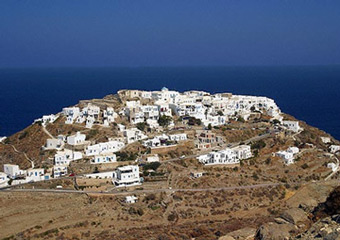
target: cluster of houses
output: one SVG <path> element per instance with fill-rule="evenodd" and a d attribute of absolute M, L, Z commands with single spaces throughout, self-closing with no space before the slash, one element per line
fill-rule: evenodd
<path fill-rule="evenodd" d="M 11 180 L 11 184 L 13 185 L 31 182 L 46 180 L 48 180 L 51 178 L 51 174 L 45 173 L 45 170 L 42 168 L 32 168 L 25 170 L 19 169 L 21 168 L 17 165 L 11 164 L 4 164 L 4 172 L 0 172 L 0 187 L 4 187 L 8 185 L 9 180 Z"/>
<path fill-rule="evenodd" d="M 332 144 L 332 141 L 330 137 L 320 137 L 321 141 L 324 143 L 329 145 L 329 151 L 334 154 L 335 153 L 339 152 L 340 150 L 340 145 L 336 145 Z"/>
<path fill-rule="evenodd" d="M 247 120 L 251 114 L 258 112 L 264 112 L 273 117 L 282 120 L 279 109 L 274 100 L 266 97 L 261 97 L 237 95 L 233 95 L 229 93 L 216 94 L 212 94 L 202 91 L 189 91 L 182 93 L 175 91 L 171 91 L 164 87 L 159 91 L 124 90 L 118 91 L 119 97 L 127 99 L 135 99 L 137 100 L 127 101 L 124 113 L 132 124 L 136 124 L 141 122 L 148 121 L 151 123 L 158 120 L 159 116 L 164 115 L 170 116 L 175 115 L 182 117 L 186 116 L 193 117 L 200 119 L 205 126 L 216 126 L 225 124 L 229 118 L 233 118 L 240 116 Z M 151 105 L 142 105 L 140 99 L 149 99 L 155 102 Z"/>
<path fill-rule="evenodd" d="M 155 138 L 148 139 L 143 142 L 143 145 L 146 147 L 154 148 L 167 146 L 171 145 L 171 146 L 176 144 L 178 142 L 187 140 L 187 134 L 183 133 L 179 133 L 181 134 L 176 134 L 168 135 L 164 134 L 153 137 Z"/>
<path fill-rule="evenodd" d="M 139 185 L 143 182 L 143 178 L 140 177 L 139 166 L 137 165 L 128 165 L 126 166 L 118 167 L 115 171 L 103 172 L 97 173 L 87 174 L 84 176 L 88 178 L 105 179 L 112 179 L 112 183 L 117 187 L 126 187 Z"/>
<path fill-rule="evenodd" d="M 67 107 L 62 109 L 62 113 L 66 118 L 65 123 L 68 124 L 78 123 L 80 124 L 85 123 L 86 128 L 91 128 L 95 124 L 100 124 L 104 126 L 108 126 L 111 125 L 109 124 L 114 122 L 118 115 L 117 114 L 112 107 L 108 107 L 104 110 L 101 110 L 99 106 L 96 106 L 90 103 L 89 104 L 81 109 L 78 107 Z"/>
<path fill-rule="evenodd" d="M 217 151 L 213 151 L 207 154 L 201 155 L 197 157 L 198 161 L 203 164 L 206 165 L 228 164 L 236 164 L 240 163 L 241 160 L 247 159 L 252 157 L 251 148 L 249 145 L 241 145 L 231 148 L 227 148 L 223 150 Z"/>

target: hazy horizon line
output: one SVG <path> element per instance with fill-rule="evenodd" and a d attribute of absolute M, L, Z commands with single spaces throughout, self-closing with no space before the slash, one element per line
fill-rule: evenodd
<path fill-rule="evenodd" d="M 262 64 L 258 65 L 162 65 L 156 66 L 158 65 L 151 66 L 147 65 L 133 66 L 120 66 L 114 65 L 92 66 L 75 66 L 77 65 L 71 66 L 7 66 L 1 67 L 0 65 L 0 70 L 13 69 L 65 69 L 70 68 L 68 69 L 77 68 L 87 69 L 102 68 L 124 68 L 128 69 L 147 68 L 212 68 L 233 67 L 237 68 L 242 67 L 319 67 L 336 66 L 340 66 L 340 63 L 334 63 L 332 64 L 276 64 L 266 65 Z"/>

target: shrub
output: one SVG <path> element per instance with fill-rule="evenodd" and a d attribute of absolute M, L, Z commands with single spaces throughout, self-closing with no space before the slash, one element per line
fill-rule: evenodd
<path fill-rule="evenodd" d="M 29 132 L 25 131 L 24 132 L 20 134 L 18 138 L 20 139 L 18 140 L 24 139 L 27 135 L 28 137 L 28 133 Z"/>
<path fill-rule="evenodd" d="M 252 150 L 253 149 L 261 149 L 265 147 L 266 145 L 266 143 L 262 140 L 259 141 L 254 143 L 251 145 Z"/>
<path fill-rule="evenodd" d="M 309 167 L 307 163 L 305 163 L 300 167 L 303 169 L 305 169 Z"/>

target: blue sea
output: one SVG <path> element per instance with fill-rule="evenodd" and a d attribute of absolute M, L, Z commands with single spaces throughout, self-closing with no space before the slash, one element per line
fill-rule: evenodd
<path fill-rule="evenodd" d="M 340 140 L 340 64 L 330 66 L 295 66 L 273 67 L 156 67 L 146 68 L 142 67 L 132 68 L 42 68 L 10 69 L 0 69 L 0 136 L 8 136 L 24 128 L 43 115 L 60 112 L 63 107 L 73 105 L 82 99 L 101 98 L 106 95 L 115 93 L 120 89 L 134 89 L 157 90 L 165 86 L 171 89 L 182 91 L 194 89 L 208 91 L 213 93 L 220 92 L 230 92 L 236 94 L 258 95 L 272 97 L 283 111 L 296 117 L 331 134 L 336 138 Z"/>

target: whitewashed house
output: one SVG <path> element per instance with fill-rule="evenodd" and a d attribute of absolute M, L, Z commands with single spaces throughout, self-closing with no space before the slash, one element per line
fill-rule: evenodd
<path fill-rule="evenodd" d="M 147 158 L 147 162 L 159 162 L 159 158 L 158 154 L 154 154 L 156 155 L 148 156 Z"/>
<path fill-rule="evenodd" d="M 33 182 L 37 181 L 41 181 L 44 180 L 44 170 L 43 168 L 40 168 L 36 169 L 28 169 L 26 173 L 26 178 L 28 182 L 35 181 Z"/>
<path fill-rule="evenodd" d="M 92 128 L 96 120 L 94 116 L 92 115 L 88 116 L 87 116 L 86 120 L 86 124 L 85 127 L 88 128 Z"/>
<path fill-rule="evenodd" d="M 5 187 L 9 184 L 8 183 L 9 180 L 6 173 L 2 172 L 0 172 L 0 188 Z"/>
<path fill-rule="evenodd" d="M 152 105 L 144 105 L 140 107 L 140 108 L 144 115 L 144 119 L 158 120 L 159 118 L 159 113 L 158 106 Z"/>
<path fill-rule="evenodd" d="M 67 137 L 67 144 L 72 145 L 80 145 L 85 143 L 86 135 L 84 134 L 80 134 L 82 133 L 78 132 L 75 134 Z"/>
<path fill-rule="evenodd" d="M 227 120 L 228 120 L 227 116 L 213 115 L 208 114 L 202 119 L 201 119 L 204 126 L 207 127 L 210 125 L 213 127 L 216 126 L 218 126 L 226 124 Z"/>
<path fill-rule="evenodd" d="M 205 117 L 205 108 L 202 103 L 185 103 L 181 104 L 171 104 L 169 105 L 173 112 L 178 116 L 187 116 L 194 117 L 198 119 L 204 119 Z"/>
<path fill-rule="evenodd" d="M 26 176 L 26 170 L 21 170 L 18 165 L 10 164 L 4 164 L 4 173 L 7 174 L 8 177 L 14 179 L 17 177 L 22 176 Z"/>
<path fill-rule="evenodd" d="M 89 178 L 100 179 L 112 179 L 114 177 L 115 171 L 109 171 L 105 172 L 101 172 L 97 173 L 85 174 L 85 177 Z"/>
<path fill-rule="evenodd" d="M 76 118 L 80 115 L 80 111 L 79 107 L 65 107 L 67 108 L 63 108 L 62 111 L 63 115 L 67 116 L 66 117 L 65 125 L 66 124 L 72 124 Z"/>
<path fill-rule="evenodd" d="M 113 181 L 116 187 L 123 187 L 139 185 L 141 184 L 141 182 L 139 174 L 139 169 L 138 165 L 127 165 L 129 166 L 120 167 L 116 169 L 115 174 Z"/>
<path fill-rule="evenodd" d="M 152 92 L 150 91 L 141 91 L 139 94 L 140 97 L 146 99 L 151 99 L 152 97 Z"/>
<path fill-rule="evenodd" d="M 42 148 L 45 150 L 57 150 L 62 149 L 64 145 L 64 141 L 63 140 L 58 138 L 59 139 L 47 139 L 46 142 L 45 146 Z"/>
<path fill-rule="evenodd" d="M 132 196 L 126 196 L 125 199 L 125 203 L 132 204 L 137 202 L 138 198 L 136 196 L 130 195 Z"/>
<path fill-rule="evenodd" d="M 326 144 L 329 143 L 331 143 L 331 138 L 329 137 L 320 137 L 322 142 Z"/>
<path fill-rule="evenodd" d="M 289 165 L 294 163 L 294 157 L 299 153 L 299 149 L 296 147 L 291 147 L 284 151 L 278 151 L 276 154 L 276 156 L 281 157 L 286 165 Z"/>
<path fill-rule="evenodd" d="M 327 166 L 327 168 L 331 168 L 333 172 L 337 171 L 337 170 L 339 166 L 338 164 L 332 163 L 328 163 Z"/>
<path fill-rule="evenodd" d="M 100 155 L 96 155 L 91 161 L 90 163 L 93 164 L 98 164 L 113 163 L 117 161 L 116 159 L 116 155 L 112 153 L 110 154 Z"/>
<path fill-rule="evenodd" d="M 53 168 L 53 174 L 54 178 L 58 178 L 64 176 L 66 176 L 68 174 L 68 170 L 66 165 L 55 165 Z"/>
<path fill-rule="evenodd" d="M 172 116 L 172 112 L 170 107 L 169 104 L 169 103 L 164 102 L 160 101 L 156 101 L 155 105 L 158 107 L 159 115 L 161 116 L 163 115 L 172 117 L 170 116 Z"/>
<path fill-rule="evenodd" d="M 149 126 L 151 129 L 158 129 L 160 127 L 157 120 L 155 120 L 147 119 L 146 122 Z"/>
<path fill-rule="evenodd" d="M 205 165 L 226 164 L 237 164 L 241 161 L 239 160 L 247 159 L 252 157 L 250 146 L 246 145 L 242 145 L 232 148 L 227 148 L 223 150 L 218 151 L 214 151 L 204 155 L 201 155 L 197 157 L 198 161 Z"/>
<path fill-rule="evenodd" d="M 130 123 L 135 124 L 144 122 L 145 118 L 144 117 L 144 113 L 141 107 L 139 106 L 135 107 L 130 107 L 125 109 L 125 114 L 129 119 Z"/>
<path fill-rule="evenodd" d="M 117 152 L 122 149 L 125 145 L 123 142 L 117 141 L 110 141 L 108 142 L 100 143 L 93 145 L 87 147 L 85 151 L 86 156 L 104 155 L 105 154 Z"/>
<path fill-rule="evenodd" d="M 231 149 L 235 152 L 235 153 L 238 159 L 240 160 L 247 159 L 252 157 L 251 148 L 251 146 L 247 145 L 239 145 L 241 146 L 237 146 Z"/>
<path fill-rule="evenodd" d="M 55 154 L 54 159 L 54 165 L 64 165 L 68 166 L 69 165 L 71 161 L 82 159 L 82 157 L 83 157 L 81 152 L 74 151 L 67 149 L 66 149 L 62 151 L 59 151 Z"/>
<path fill-rule="evenodd" d="M 199 171 L 194 171 L 190 173 L 191 177 L 195 178 L 199 178 L 203 176 L 203 172 Z"/>
<path fill-rule="evenodd" d="M 161 135 L 153 137 L 155 138 L 145 140 L 143 143 L 144 146 L 147 147 L 151 147 L 151 148 L 155 147 L 159 147 L 163 145 L 165 145 L 169 138 L 167 135 L 163 134 Z"/>
<path fill-rule="evenodd" d="M 117 124 L 118 128 L 120 132 L 122 132 L 127 128 L 125 126 L 121 124 Z"/>
<path fill-rule="evenodd" d="M 283 121 L 283 124 L 286 128 L 287 126 L 287 129 L 292 131 L 295 132 L 299 132 L 301 129 L 299 125 L 299 122 L 297 121 Z"/>
<path fill-rule="evenodd" d="M 90 103 L 88 103 L 88 105 L 82 109 L 82 113 L 87 116 L 92 116 L 97 118 L 99 116 L 100 112 L 100 107 L 97 106 Z"/>
<path fill-rule="evenodd" d="M 340 151 L 340 145 L 331 145 L 330 147 L 330 151 L 331 153 L 335 153 L 339 151 Z"/>
<path fill-rule="evenodd" d="M 173 134 L 168 136 L 168 139 L 172 141 L 177 141 L 175 142 L 183 141 L 187 140 L 187 134 L 183 133 L 179 133 L 181 134 Z"/>
<path fill-rule="evenodd" d="M 136 128 L 132 128 L 124 130 L 123 134 L 126 139 L 127 143 L 129 144 L 137 141 L 146 139 L 147 137 L 142 131 Z"/>
<path fill-rule="evenodd" d="M 118 115 L 114 110 L 112 107 L 107 107 L 107 109 L 103 111 L 103 125 L 105 126 L 109 126 L 111 122 L 112 124 L 118 116 Z"/>
<path fill-rule="evenodd" d="M 151 94 L 152 99 L 156 100 L 157 101 L 161 100 L 161 101 L 169 103 L 173 103 L 176 96 L 180 95 L 180 93 L 176 91 L 170 91 L 165 87 L 164 87 L 160 90 L 162 91 L 153 91 Z"/>

